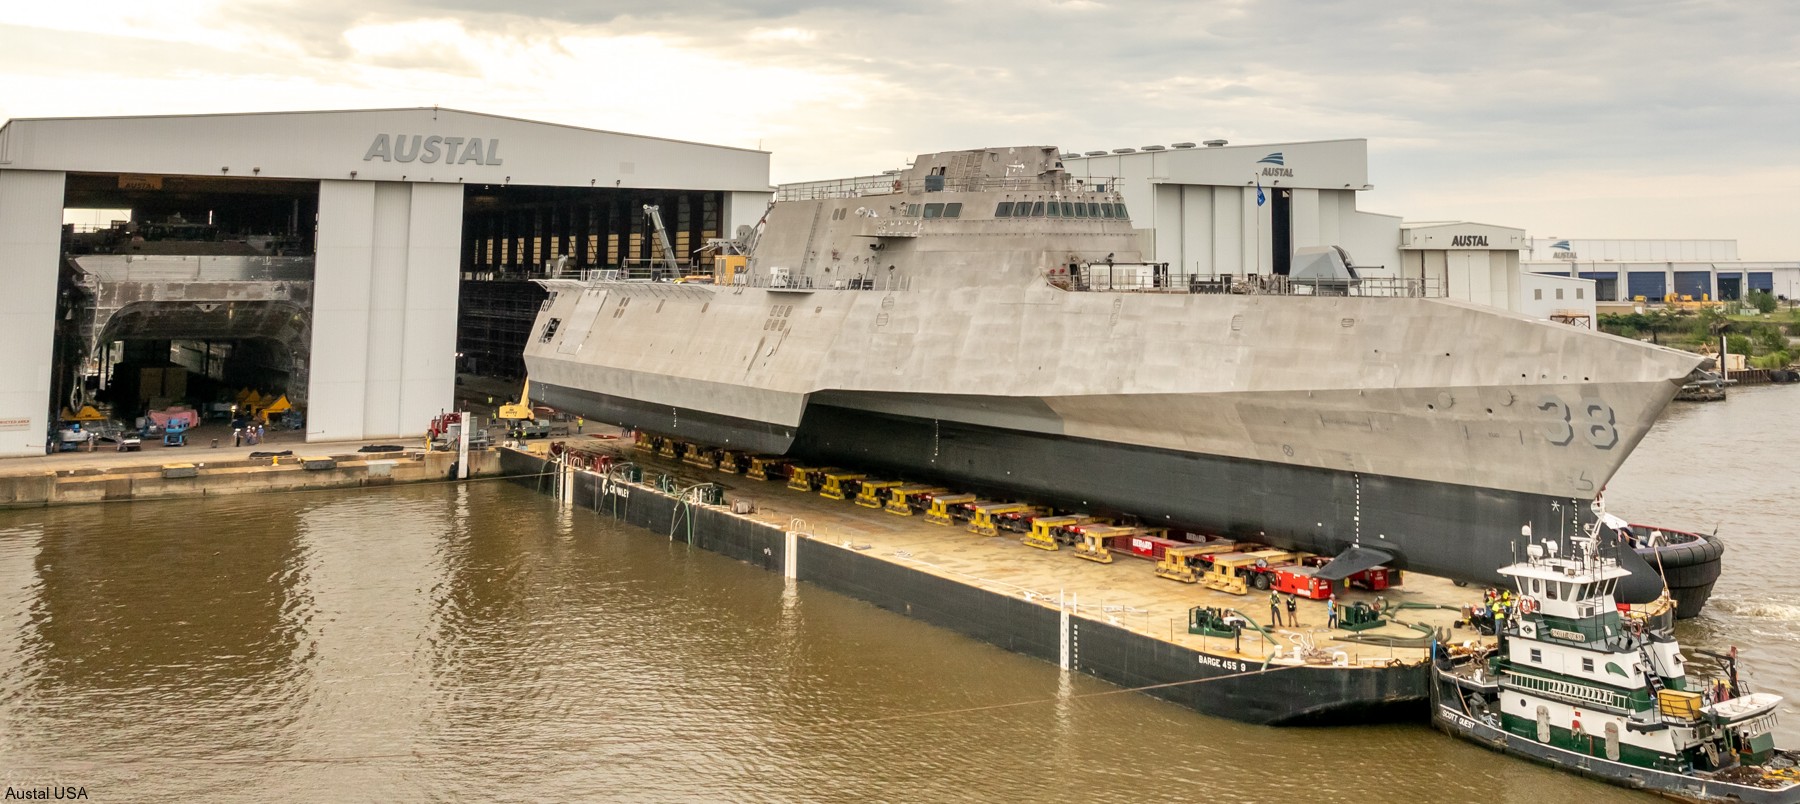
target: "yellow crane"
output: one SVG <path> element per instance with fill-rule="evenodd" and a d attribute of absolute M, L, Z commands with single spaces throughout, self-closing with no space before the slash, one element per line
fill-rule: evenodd
<path fill-rule="evenodd" d="M 521 391 L 520 400 L 516 403 L 505 403 L 501 405 L 496 414 L 496 418 L 505 421 L 533 420 L 534 417 L 529 400 L 529 378 L 527 378 Z"/>

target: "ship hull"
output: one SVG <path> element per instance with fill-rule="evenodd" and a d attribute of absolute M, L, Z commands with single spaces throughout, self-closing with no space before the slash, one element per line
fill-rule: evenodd
<path fill-rule="evenodd" d="M 1580 501 L 1519 492 L 1194 453 L 941 420 L 933 420 L 817 403 L 808 406 L 797 429 L 772 428 L 761 422 L 641 403 L 573 388 L 544 386 L 538 395 L 545 403 L 601 420 L 696 441 L 891 474 L 902 479 L 940 481 L 964 489 L 1090 512 L 1129 514 L 1152 526 L 1170 526 L 1333 556 L 1356 543 L 1390 553 L 1395 567 L 1497 586 L 1504 579 L 1472 568 L 1502 567 L 1516 560 L 1510 550 L 1525 522 L 1538 534 L 1573 530 L 1591 514 Z M 1635 590 L 1625 583 L 1620 595 L 1653 599 L 1662 591 L 1646 565 Z"/>

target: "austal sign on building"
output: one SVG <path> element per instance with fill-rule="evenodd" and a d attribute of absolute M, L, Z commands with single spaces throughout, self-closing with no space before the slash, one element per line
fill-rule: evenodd
<path fill-rule="evenodd" d="M 1452 237 L 1451 247 L 1489 248 L 1489 241 L 1487 235 L 1457 235 Z"/>
<path fill-rule="evenodd" d="M 454 399 L 460 253 L 465 247 L 465 186 L 487 184 L 555 188 L 643 188 L 724 193 L 717 225 L 726 233 L 763 215 L 769 200 L 768 153 L 432 107 L 427 108 L 92 118 L 13 119 L 0 126 L 0 265 L 8 285 L 0 316 L 0 456 L 42 455 L 58 421 L 50 355 L 56 352 L 63 213 L 71 175 L 115 178 L 120 191 L 150 193 L 171 188 L 171 177 L 229 177 L 233 187 L 217 193 L 259 192 L 244 182 L 282 180 L 306 183 L 276 189 L 282 193 L 316 194 L 316 221 L 307 221 L 315 248 L 306 403 L 307 440 L 324 441 L 406 437 L 419 432 Z"/>
<path fill-rule="evenodd" d="M 398 134 L 391 137 L 384 132 L 376 136 L 363 157 L 364 162 L 374 161 L 410 163 L 415 161 L 430 164 L 441 161 L 447 165 L 475 164 L 487 166 L 497 166 L 505 164 L 499 154 L 500 140 L 496 138 L 487 140 L 472 138 Z"/>

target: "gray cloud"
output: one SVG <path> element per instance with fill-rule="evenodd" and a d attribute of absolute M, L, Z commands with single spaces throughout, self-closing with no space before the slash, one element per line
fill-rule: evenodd
<path fill-rule="evenodd" d="M 1367 137 L 1378 184 L 1420 186 L 1450 180 L 1468 186 L 1524 175 L 1554 177 L 1580 171 L 1689 175 L 1742 170 L 1747 163 L 1792 167 L 1800 162 L 1791 134 L 1800 124 L 1800 5 L 1709 0 L 1600 0 L 1576 4 L 1547 0 L 1350 2 L 1331 0 L 1142 0 L 1131 2 L 1029 2 L 1025 0 L 932 0 L 874 4 L 844 0 L 674 0 L 653 4 L 567 0 L 314 0 L 301 7 L 269 0 L 250 0 L 227 11 L 248 35 L 287 41 L 320 60 L 349 58 L 343 32 L 359 24 L 430 17 L 460 19 L 468 29 L 536 48 L 554 47 L 564 34 L 648 35 L 730 61 L 834 76 L 857 97 L 822 99 L 763 131 L 733 130 L 730 115 L 718 118 L 720 140 L 763 143 L 774 152 L 777 179 L 809 178 L 894 166 L 918 151 L 1043 141 L 1084 150 L 1223 136 L 1238 141 Z M 772 87 L 741 85 L 724 73 L 673 102 L 703 107 L 721 98 L 755 109 Z M 457 71 L 454 55 L 408 54 L 389 67 Z M 652 81 L 660 65 L 643 63 L 640 75 L 607 76 L 596 81 Z M 801 29 L 811 37 L 755 37 L 751 31 Z"/>

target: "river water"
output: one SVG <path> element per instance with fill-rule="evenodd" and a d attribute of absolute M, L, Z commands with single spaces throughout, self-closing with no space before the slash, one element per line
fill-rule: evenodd
<path fill-rule="evenodd" d="M 1282 731 L 1212 719 L 942 631 L 579 511 L 562 512 L 528 489 L 485 483 L 0 512 L 0 783 L 18 787 L 81 786 L 98 801 L 981 801 L 1371 801 L 1627 801 L 1637 796 L 1491 754 L 1414 724 Z M 1725 404 L 1674 407 L 1608 492 L 1612 509 L 1636 521 L 1718 531 L 1730 539 L 1727 572 L 1705 617 L 1683 626 L 1683 639 L 1710 647 L 1747 645 L 1752 684 L 1800 694 L 1800 602 L 1784 516 L 1795 498 L 1794 390 L 1740 390 Z M 1800 736 L 1791 707 L 1783 738 Z"/>

